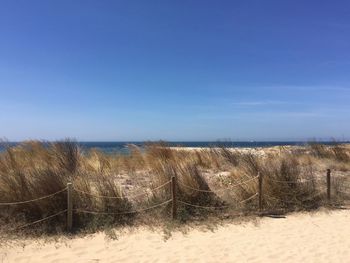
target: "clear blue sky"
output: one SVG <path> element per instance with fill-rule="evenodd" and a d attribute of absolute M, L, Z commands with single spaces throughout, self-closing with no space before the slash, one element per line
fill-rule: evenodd
<path fill-rule="evenodd" d="M 213 140 L 227 138 L 234 140 L 285 140 L 334 137 L 341 139 L 350 137 L 350 1 L 344 1 L 191 1 L 129 1 L 92 1 L 86 0 L 26 1 L 1 0 L 0 6 L 0 137 L 10 140 L 37 139 L 59 139 L 70 137 L 85 141 L 136 140 Z"/>

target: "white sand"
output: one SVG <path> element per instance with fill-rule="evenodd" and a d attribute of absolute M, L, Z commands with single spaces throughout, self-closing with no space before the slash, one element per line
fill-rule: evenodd
<path fill-rule="evenodd" d="M 26 240 L 9 246 L 2 244 L 0 251 L 0 262 L 128 262 L 266 262 L 350 262 L 350 210 L 329 212 L 319 212 L 312 214 L 294 214 L 282 219 L 265 218 L 259 219 L 257 224 L 252 222 L 237 224 L 226 224 L 211 231 L 206 231 L 194 229 L 185 234 L 178 232 L 173 233 L 172 237 L 165 242 L 162 233 L 139 229 L 133 233 L 121 234 L 117 240 L 108 239 L 101 233 L 82 238 L 64 239 L 58 242 L 52 242 L 45 244 L 30 243 Z"/>

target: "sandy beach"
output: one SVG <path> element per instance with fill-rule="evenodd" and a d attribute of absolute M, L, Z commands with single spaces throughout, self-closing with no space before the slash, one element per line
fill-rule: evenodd
<path fill-rule="evenodd" d="M 103 233 L 97 233 L 88 237 L 63 238 L 45 243 L 45 239 L 27 240 L 20 240 L 6 244 L 2 244 L 0 251 L 0 262 L 111 262 L 349 262 L 350 256 L 350 210 L 330 211 L 323 210 L 315 213 L 297 213 L 288 215 L 284 218 L 274 218 L 266 217 L 244 223 L 228 223 L 211 229 L 205 228 L 194 228 L 184 233 L 180 231 L 174 231 L 170 238 L 165 239 L 162 230 L 139 229 L 135 230 L 116 231 L 116 238 L 110 239 Z"/>

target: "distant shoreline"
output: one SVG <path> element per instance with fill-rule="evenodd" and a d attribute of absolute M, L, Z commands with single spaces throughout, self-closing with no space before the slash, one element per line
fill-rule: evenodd
<path fill-rule="evenodd" d="M 265 148 L 285 146 L 305 146 L 311 142 L 301 141 L 235 141 L 230 142 L 228 141 L 163 141 L 166 145 L 172 148 L 200 149 L 221 147 L 230 148 L 237 148 L 241 149 L 248 148 Z M 127 141 L 111 142 L 77 141 L 78 145 L 84 150 L 96 149 L 105 153 L 120 153 L 124 154 L 129 152 L 128 145 L 132 144 L 141 147 L 145 146 L 148 143 L 157 143 L 157 141 L 146 141 L 142 142 L 138 141 Z M 0 146 L 0 152 L 5 149 L 4 145 L 12 147 L 20 144 L 22 142 L 3 142 Z M 318 143 L 327 145 L 331 145 L 335 143 L 334 141 L 315 141 Z M 349 144 L 349 141 L 345 141 L 336 143 Z M 49 141 L 46 143 L 50 143 Z"/>

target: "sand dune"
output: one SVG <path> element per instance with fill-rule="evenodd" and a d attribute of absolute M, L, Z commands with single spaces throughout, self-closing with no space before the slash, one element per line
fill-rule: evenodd
<path fill-rule="evenodd" d="M 276 219 L 272 218 L 263 218 L 256 221 L 239 224 L 231 223 L 220 226 L 212 231 L 193 229 L 186 233 L 174 232 L 167 241 L 161 232 L 139 229 L 131 233 L 117 234 L 118 239 L 108 239 L 102 232 L 91 236 L 71 239 L 62 238 L 58 241 L 43 244 L 43 240 L 39 243 L 28 240 L 24 240 L 1 246 L 0 251 L 0 262 L 135 262 L 268 262 L 350 262 L 350 210 L 296 214 L 289 215 L 285 218 Z"/>

